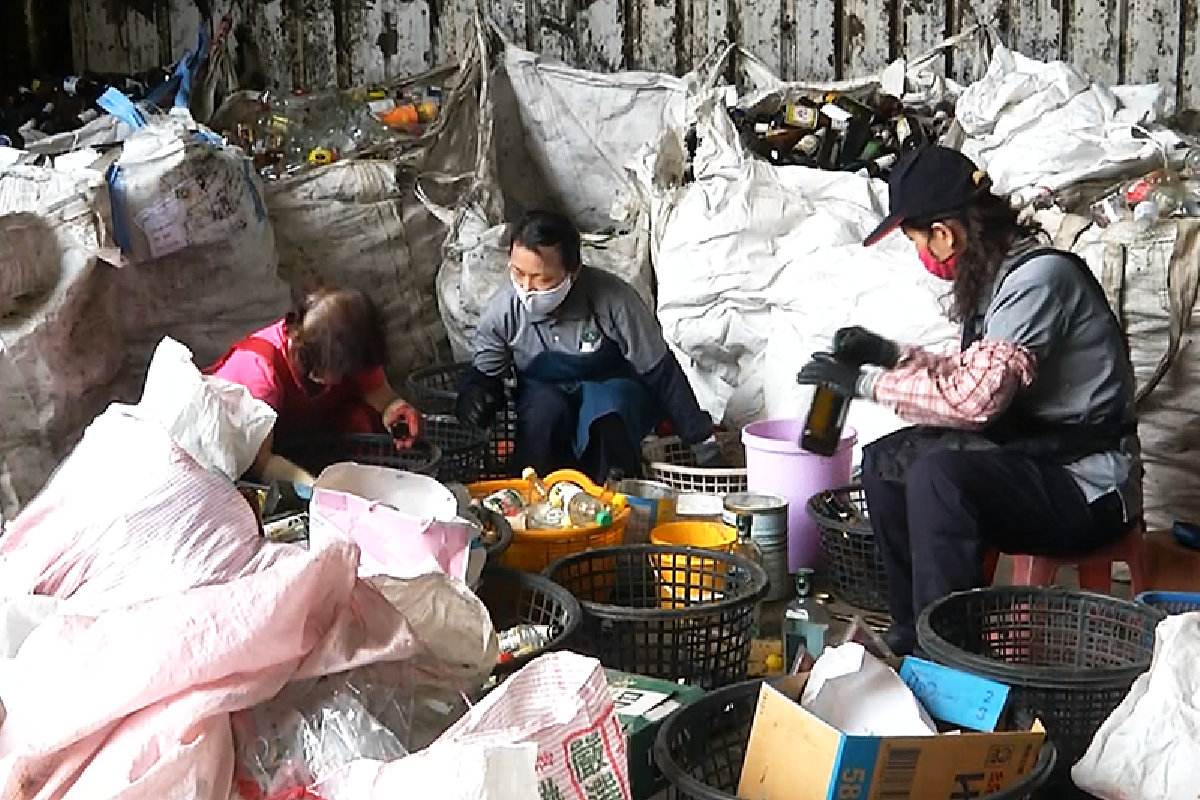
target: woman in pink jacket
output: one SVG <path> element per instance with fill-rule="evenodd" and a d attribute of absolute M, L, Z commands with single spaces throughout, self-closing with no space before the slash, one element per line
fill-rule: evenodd
<path fill-rule="evenodd" d="M 246 386 L 253 396 L 269 404 L 278 414 L 274 431 L 264 443 L 250 473 L 261 479 L 312 482 L 312 475 L 273 452 L 275 441 L 294 441 L 305 436 L 345 433 L 384 433 L 395 430 L 397 447 L 409 447 L 419 433 L 420 417 L 391 387 L 382 368 L 387 358 L 383 324 L 373 303 L 361 291 L 324 285 L 304 291 L 285 318 L 244 338 L 205 372 Z"/>

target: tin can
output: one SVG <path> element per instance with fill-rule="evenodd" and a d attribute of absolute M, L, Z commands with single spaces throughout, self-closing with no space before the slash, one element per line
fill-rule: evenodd
<path fill-rule="evenodd" d="M 763 555 L 763 566 L 771 583 L 765 600 L 771 602 L 791 596 L 791 583 L 788 570 L 788 501 L 784 498 L 774 495 L 746 492 L 730 494 L 725 498 L 722 516 L 723 522 L 736 528 L 738 516 L 749 516 L 751 520 L 751 537 L 759 545 Z"/>

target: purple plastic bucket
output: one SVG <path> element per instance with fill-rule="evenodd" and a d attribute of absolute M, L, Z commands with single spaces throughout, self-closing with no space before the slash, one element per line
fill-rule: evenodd
<path fill-rule="evenodd" d="M 797 419 L 764 420 L 748 425 L 742 430 L 742 439 L 745 449 L 749 491 L 782 496 L 788 500 L 788 552 L 789 572 L 794 573 L 800 568 L 817 566 L 820 556 L 819 530 L 806 513 L 807 501 L 819 492 L 848 485 L 851 477 L 853 453 L 858 434 L 850 427 L 845 428 L 836 453 L 831 457 L 823 457 L 801 449 L 799 443 L 804 421 Z"/>

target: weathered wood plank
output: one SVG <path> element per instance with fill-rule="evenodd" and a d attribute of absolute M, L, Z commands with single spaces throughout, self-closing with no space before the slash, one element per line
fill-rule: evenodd
<path fill-rule="evenodd" d="M 577 63 L 577 51 L 574 22 L 574 0 L 529 0 L 530 13 L 534 14 L 534 45 L 532 49 L 545 56 L 573 65 Z"/>
<path fill-rule="evenodd" d="M 789 80 L 809 82 L 829 81 L 836 78 L 838 69 L 834 34 L 836 9 L 835 0 L 788 0 L 788 5 L 785 9 L 785 40 L 791 52 L 790 57 L 785 57 L 785 68 L 783 77 Z"/>
<path fill-rule="evenodd" d="M 1014 0 L 1015 4 L 1012 13 L 1013 28 L 1012 32 L 1014 49 L 1023 54 L 1042 61 L 1051 61 L 1060 60 L 1062 56 L 1061 34 L 1063 22 L 1061 11 L 1062 0 Z"/>
<path fill-rule="evenodd" d="M 167 9 L 155 8 L 151 16 L 147 16 L 131 8 L 126 11 L 125 30 L 128 50 L 129 68 L 131 72 L 138 73 L 161 65 L 159 31 L 156 17 L 158 13 L 167 13 Z"/>
<path fill-rule="evenodd" d="M 1112 85 L 1119 81 L 1119 65 L 1121 34 L 1121 0 L 1074 0 L 1069 11 L 1064 50 L 1064 58 L 1092 77 Z"/>
<path fill-rule="evenodd" d="M 72 0 L 70 7 L 70 21 L 72 40 L 72 59 L 77 71 L 82 72 L 90 68 L 88 46 L 89 42 L 88 35 L 87 0 Z"/>
<path fill-rule="evenodd" d="M 913 58 L 921 55 L 944 41 L 947 35 L 947 3 L 943 0 L 899 0 L 899 18 L 900 32 L 897 56 Z M 944 72 L 944 56 L 931 66 Z"/>
<path fill-rule="evenodd" d="M 200 13 L 193 0 L 169 0 L 168 8 L 170 16 L 170 41 L 171 61 L 176 60 L 196 44 L 201 25 L 201 18 Z M 226 11 L 222 5 L 221 12 Z"/>
<path fill-rule="evenodd" d="M 336 29 L 334 9 L 334 0 L 300 0 L 300 15 L 296 21 L 302 34 L 299 64 L 297 64 L 301 86 L 314 90 L 330 88 L 337 85 L 337 71 L 338 56 L 336 42 Z"/>
<path fill-rule="evenodd" d="M 884 68 L 891 61 L 891 27 L 892 17 L 887 0 L 843 0 L 842 25 L 842 76 L 851 78 L 867 76 Z"/>
<path fill-rule="evenodd" d="M 124 19 L 110 14 L 104 0 L 72 0 L 72 26 L 82 37 L 82 44 L 78 49 L 83 59 L 79 62 L 84 66 L 76 68 L 105 73 L 123 73 L 129 70 L 129 59 L 125 44 L 126 37 L 123 24 Z"/>
<path fill-rule="evenodd" d="M 615 72 L 632 65 L 624 64 L 624 42 L 626 35 L 632 35 L 633 52 L 637 53 L 639 40 L 626 26 L 622 0 L 597 0 L 577 10 L 576 17 L 579 67 L 598 72 Z M 635 68 L 642 68 L 635 55 Z"/>
<path fill-rule="evenodd" d="M 977 23 L 987 23 L 993 27 L 1004 44 L 1011 47 L 1013 42 L 1010 20 L 1010 8 L 1007 0 L 960 0 L 956 5 L 956 14 L 953 33 L 961 32 Z M 986 53 L 978 52 L 972 47 L 958 47 L 951 55 L 953 66 L 952 73 L 957 80 L 964 83 L 969 83 L 982 77 L 988 66 Z"/>
<path fill-rule="evenodd" d="M 680 7 L 674 0 L 636 0 L 632 4 L 637 10 L 637 17 L 624 26 L 625 35 L 633 37 L 633 68 L 673 74 L 679 73 L 683 64 L 677 41 L 681 21 L 679 17 Z"/>
<path fill-rule="evenodd" d="M 776 76 L 782 76 L 784 71 L 782 37 L 782 28 L 783 10 L 781 0 L 742 0 L 736 4 L 738 14 L 736 27 L 740 32 L 740 42 L 744 48 L 767 64 Z"/>
<path fill-rule="evenodd" d="M 1125 49 L 1123 82 L 1130 83 L 1159 82 L 1169 109 L 1174 109 L 1178 84 L 1178 62 L 1181 33 L 1182 8 L 1176 0 L 1129 0 L 1128 29 L 1124 42 Z"/>
<path fill-rule="evenodd" d="M 255 44 L 258 48 L 263 68 L 266 73 L 268 86 L 280 90 L 287 91 L 294 88 L 292 64 L 296 61 L 297 39 L 297 30 L 291 23 L 287 0 L 268 0 L 244 21 Z"/>
<path fill-rule="evenodd" d="M 1179 84 L 1180 88 L 1179 97 L 1180 109 L 1200 110 L 1200 37 L 1197 30 L 1198 17 L 1200 17 L 1200 0 L 1183 0 L 1183 25 L 1184 35 Z"/>
<path fill-rule="evenodd" d="M 404 77 L 424 72 L 434 64 L 434 54 L 432 48 L 432 36 L 430 4 L 427 0 L 412 0 L 398 4 L 396 8 L 396 25 L 399 41 L 398 53 L 395 58 L 396 72 L 390 77 Z"/>

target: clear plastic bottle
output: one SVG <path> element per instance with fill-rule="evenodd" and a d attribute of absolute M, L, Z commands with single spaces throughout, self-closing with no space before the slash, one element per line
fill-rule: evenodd
<path fill-rule="evenodd" d="M 736 520 L 736 525 L 738 537 L 732 549 L 732 554 L 742 557 L 760 567 L 764 567 L 764 556 L 761 546 L 752 538 L 753 518 L 752 514 L 738 514 Z M 761 631 L 762 607 L 761 600 L 755 607 L 752 626 L 752 638 L 758 639 Z M 741 576 L 743 581 L 748 583 L 749 575 Z"/>
<path fill-rule="evenodd" d="M 813 569 L 802 568 L 797 571 L 796 578 L 797 597 L 788 604 L 784 612 L 782 623 L 782 635 L 786 670 L 791 671 L 802 651 L 807 651 L 814 659 L 819 657 L 824 650 L 832 618 L 827 608 L 813 597 Z"/>
<path fill-rule="evenodd" d="M 525 528 L 531 530 L 546 530 L 564 527 L 570 521 L 562 504 L 553 500 L 550 491 L 534 469 L 526 467 L 522 473 L 522 478 L 531 485 L 529 502 L 525 510 Z"/>

